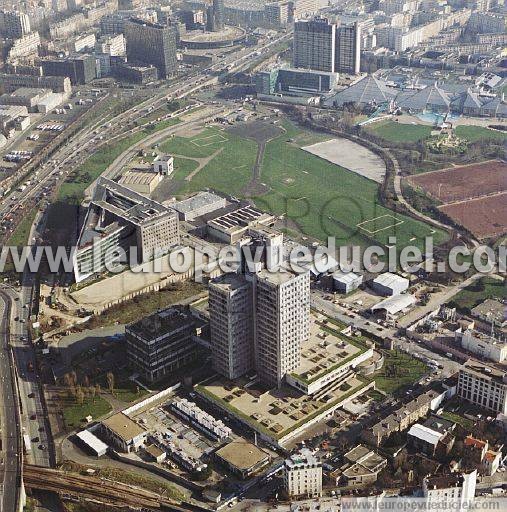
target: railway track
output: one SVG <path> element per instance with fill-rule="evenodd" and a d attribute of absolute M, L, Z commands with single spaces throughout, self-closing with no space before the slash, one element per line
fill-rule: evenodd
<path fill-rule="evenodd" d="M 138 487 L 122 483 L 111 481 L 93 476 L 85 476 L 37 466 L 24 465 L 24 479 L 25 487 L 39 490 L 50 491 L 66 497 L 85 499 L 116 508 L 128 507 L 134 510 L 167 511 L 185 512 L 194 511 L 199 508 Z"/>

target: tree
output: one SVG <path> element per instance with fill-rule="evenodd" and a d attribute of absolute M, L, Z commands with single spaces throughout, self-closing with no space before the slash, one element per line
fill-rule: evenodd
<path fill-rule="evenodd" d="M 78 386 L 76 389 L 76 400 L 79 405 L 83 405 L 85 397 L 85 395 L 81 386 Z"/>
<path fill-rule="evenodd" d="M 112 372 L 108 372 L 106 376 L 108 388 L 111 394 L 114 394 L 114 388 L 115 382 L 114 375 Z"/>

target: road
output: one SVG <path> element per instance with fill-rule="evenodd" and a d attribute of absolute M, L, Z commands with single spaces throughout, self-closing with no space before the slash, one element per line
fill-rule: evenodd
<path fill-rule="evenodd" d="M 0 292 L 1 335 L 2 341 L 0 363 L 0 381 L 1 385 L 0 402 L 0 409 L 2 444 L 0 470 L 2 477 L 2 487 L 0 495 L 0 512 L 16 512 L 19 495 L 20 455 L 20 427 L 17 406 L 14 371 L 10 353 L 10 319 L 11 315 L 10 300 Z"/>
<path fill-rule="evenodd" d="M 40 166 L 36 183 L 32 184 L 22 192 L 16 191 L 3 198 L 0 204 L 0 222 L 8 216 L 15 215 L 17 209 L 34 200 L 35 197 L 46 189 L 51 182 L 55 187 L 58 180 L 63 181 L 68 173 L 89 158 L 95 152 L 103 146 L 130 134 L 143 130 L 146 125 L 138 126 L 134 122 L 143 116 L 142 111 L 150 108 L 155 110 L 167 103 L 168 99 L 183 99 L 200 90 L 218 83 L 218 78 L 215 74 L 226 67 L 229 73 L 235 73 L 257 60 L 263 59 L 272 47 L 279 44 L 290 37 L 289 32 L 261 46 L 246 49 L 236 52 L 232 55 L 205 69 L 200 69 L 186 74 L 184 78 L 168 85 L 159 87 L 152 97 L 112 118 L 107 118 L 108 114 L 91 125 L 85 128 L 73 137 L 61 148 L 52 155 L 52 160 Z"/>
<path fill-rule="evenodd" d="M 430 381 L 444 379 L 455 373 L 458 369 L 460 364 L 442 355 L 428 350 L 425 346 L 407 338 L 399 336 L 398 329 L 393 327 L 381 327 L 370 319 L 367 319 L 357 314 L 353 314 L 353 318 L 346 315 L 352 313 L 338 306 L 331 301 L 325 299 L 325 295 L 329 295 L 316 290 L 312 291 L 311 304 L 314 308 L 348 325 L 352 324 L 358 330 L 388 339 L 389 338 L 393 339 L 395 343 L 395 347 L 403 351 L 412 355 L 417 355 L 423 360 L 430 361 L 434 361 L 442 367 L 429 377 Z"/>

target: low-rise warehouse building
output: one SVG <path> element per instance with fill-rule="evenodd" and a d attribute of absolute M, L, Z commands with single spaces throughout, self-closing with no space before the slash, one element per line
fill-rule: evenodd
<path fill-rule="evenodd" d="M 251 476 L 268 464 L 271 456 L 253 444 L 243 441 L 234 441 L 219 449 L 215 453 L 216 458 L 223 464 L 233 473 L 245 479 Z"/>
<path fill-rule="evenodd" d="M 375 305 L 371 308 L 372 312 L 384 311 L 387 317 L 393 316 L 399 313 L 407 310 L 414 305 L 417 301 L 415 297 L 408 294 L 402 295 L 395 295 L 388 298 Z"/>
<path fill-rule="evenodd" d="M 228 202 L 225 198 L 210 192 L 204 191 L 196 194 L 188 198 L 169 205 L 179 213 L 180 220 L 191 221 L 195 220 L 198 217 L 208 214 L 226 207 Z"/>
<path fill-rule="evenodd" d="M 146 441 L 147 431 L 123 413 L 118 413 L 102 421 L 101 426 L 102 436 L 118 450 L 125 453 L 129 453 L 133 451 L 137 451 Z"/>
<path fill-rule="evenodd" d="M 388 272 L 380 275 L 372 281 L 372 286 L 375 291 L 380 294 L 386 296 L 391 296 L 398 295 L 406 291 L 409 287 L 409 280 L 398 275 Z"/>
<path fill-rule="evenodd" d="M 163 178 L 161 174 L 157 173 L 133 170 L 132 171 L 128 171 L 120 178 L 119 183 L 124 186 L 141 194 L 149 197 L 160 183 Z"/>
<path fill-rule="evenodd" d="M 84 430 L 76 434 L 76 437 L 78 441 L 87 451 L 91 452 L 94 456 L 99 457 L 104 456 L 107 452 L 109 447 L 92 433 L 88 430 Z"/>
<path fill-rule="evenodd" d="M 346 273 L 341 271 L 337 271 L 332 274 L 333 280 L 333 289 L 341 293 L 349 293 L 357 289 L 362 284 L 363 280 L 363 276 L 350 272 Z"/>

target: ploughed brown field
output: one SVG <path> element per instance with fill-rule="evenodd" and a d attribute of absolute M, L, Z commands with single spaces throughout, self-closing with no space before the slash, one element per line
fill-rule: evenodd
<path fill-rule="evenodd" d="M 440 210 L 457 223 L 464 227 L 478 239 L 495 238 L 507 233 L 507 192 L 503 192 L 495 195 L 447 205 L 441 206 Z"/>
<path fill-rule="evenodd" d="M 461 225 L 480 240 L 497 237 L 507 233 L 507 163 L 500 161 L 495 160 L 476 164 L 450 168 L 426 173 L 406 178 L 412 187 L 422 190 L 430 196 L 443 204 L 438 208 L 456 223 Z"/>
<path fill-rule="evenodd" d="M 507 191 L 507 163 L 495 160 L 476 164 L 445 169 L 421 174 L 407 178 L 411 185 L 424 190 L 427 194 L 445 204 L 488 195 L 498 192 Z"/>

